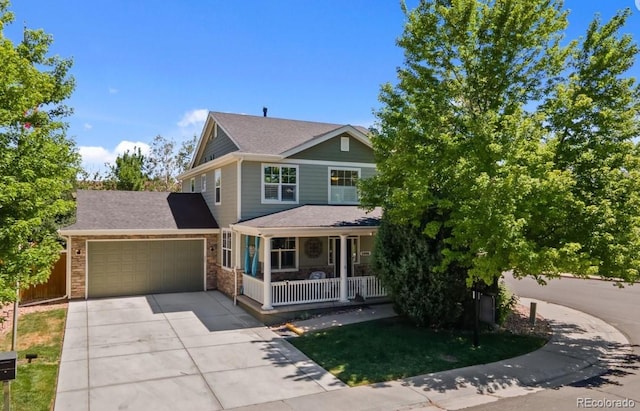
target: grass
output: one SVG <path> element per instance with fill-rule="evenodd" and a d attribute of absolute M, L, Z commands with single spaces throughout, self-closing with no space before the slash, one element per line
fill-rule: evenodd
<path fill-rule="evenodd" d="M 488 363 L 513 357 L 533 351 L 543 346 L 547 342 L 542 337 L 522 336 L 505 333 L 483 333 L 480 337 L 480 346 L 475 349 L 472 345 L 472 333 L 460 331 L 437 331 L 417 327 L 406 321 L 399 318 L 392 318 L 332 328 L 290 339 L 289 341 L 308 356 L 348 385 L 354 386 L 403 378 L 473 365 Z"/>
<path fill-rule="evenodd" d="M 47 411 L 52 409 L 55 395 L 57 375 L 61 352 L 63 333 L 66 314 L 65 308 L 26 314 L 20 317 L 18 323 L 18 360 L 17 379 L 11 382 L 11 409 L 25 411 Z M 10 331 L 4 337 L 0 344 L 3 351 L 10 351 L 12 335 Z M 25 358 L 26 353 L 37 353 L 38 358 L 29 363 Z M 3 400 L 4 394 L 0 391 L 0 405 Z"/>

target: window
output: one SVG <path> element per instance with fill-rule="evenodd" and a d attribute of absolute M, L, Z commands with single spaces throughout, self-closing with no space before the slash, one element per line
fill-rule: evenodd
<path fill-rule="evenodd" d="M 190 181 L 190 192 L 195 192 L 195 178 L 191 178 Z"/>
<path fill-rule="evenodd" d="M 359 237 L 347 237 L 347 251 L 351 253 L 352 261 L 355 265 L 360 263 L 359 242 Z M 335 265 L 335 259 L 338 254 L 339 256 L 340 248 L 339 237 L 330 237 L 328 247 L 328 265 Z"/>
<path fill-rule="evenodd" d="M 273 271 L 297 270 L 296 249 L 297 242 L 295 237 L 289 237 L 285 238 L 271 238 L 271 267 Z"/>
<path fill-rule="evenodd" d="M 357 182 L 360 175 L 360 169 L 332 169 L 329 170 L 329 203 L 334 204 L 357 204 L 358 202 Z"/>
<path fill-rule="evenodd" d="M 341 151 L 346 152 L 348 152 L 350 143 L 349 137 L 341 137 Z"/>
<path fill-rule="evenodd" d="M 214 173 L 215 196 L 215 204 L 217 205 L 221 204 L 221 171 L 220 169 L 216 169 Z"/>
<path fill-rule="evenodd" d="M 283 202 L 296 203 L 298 200 L 298 181 L 297 177 L 298 171 L 298 166 L 285 166 L 266 164 L 262 166 L 262 202 Z"/>
<path fill-rule="evenodd" d="M 224 229 L 222 231 L 222 266 L 226 268 L 232 268 L 232 231 Z"/>
<path fill-rule="evenodd" d="M 201 175 L 201 192 L 206 192 L 206 174 L 202 174 L 204 175 Z"/>

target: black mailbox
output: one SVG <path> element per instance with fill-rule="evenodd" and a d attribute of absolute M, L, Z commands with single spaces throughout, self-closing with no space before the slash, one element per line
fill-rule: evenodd
<path fill-rule="evenodd" d="M 17 358 L 17 351 L 10 351 L 8 352 L 0 352 L 0 381 L 4 381 L 13 380 L 16 378 Z"/>

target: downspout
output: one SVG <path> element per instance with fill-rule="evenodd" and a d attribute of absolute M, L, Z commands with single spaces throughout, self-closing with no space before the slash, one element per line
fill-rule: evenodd
<path fill-rule="evenodd" d="M 236 237 L 234 246 L 236 250 L 235 253 L 234 284 L 234 305 L 237 305 L 238 287 L 238 270 L 240 266 L 241 256 L 240 252 L 241 246 L 241 237 L 240 233 L 236 233 Z M 242 168 L 243 158 L 240 158 L 237 163 L 236 189 L 237 195 L 236 199 L 237 203 L 236 205 L 237 211 L 237 221 L 240 222 L 241 220 L 241 202 L 242 194 L 241 196 L 242 176 Z M 217 133 L 217 123 L 215 126 Z"/>

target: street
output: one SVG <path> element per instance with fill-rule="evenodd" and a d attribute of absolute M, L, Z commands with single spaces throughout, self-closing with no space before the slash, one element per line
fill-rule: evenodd
<path fill-rule="evenodd" d="M 472 410 L 516 410 L 520 411 L 549 410 L 571 410 L 584 408 L 621 409 L 630 403 L 623 400 L 633 400 L 636 408 L 640 409 L 640 311 L 638 307 L 640 300 L 640 284 L 619 289 L 611 282 L 596 280 L 587 280 L 568 278 L 550 280 L 546 286 L 539 285 L 532 279 L 516 280 L 507 275 L 506 281 L 510 289 L 520 296 L 533 298 L 567 306 L 598 317 L 617 328 L 626 335 L 633 346 L 635 355 L 621 366 L 605 375 L 579 383 L 555 389 L 548 389 L 538 393 L 499 401 L 491 404 L 470 408 Z"/>

